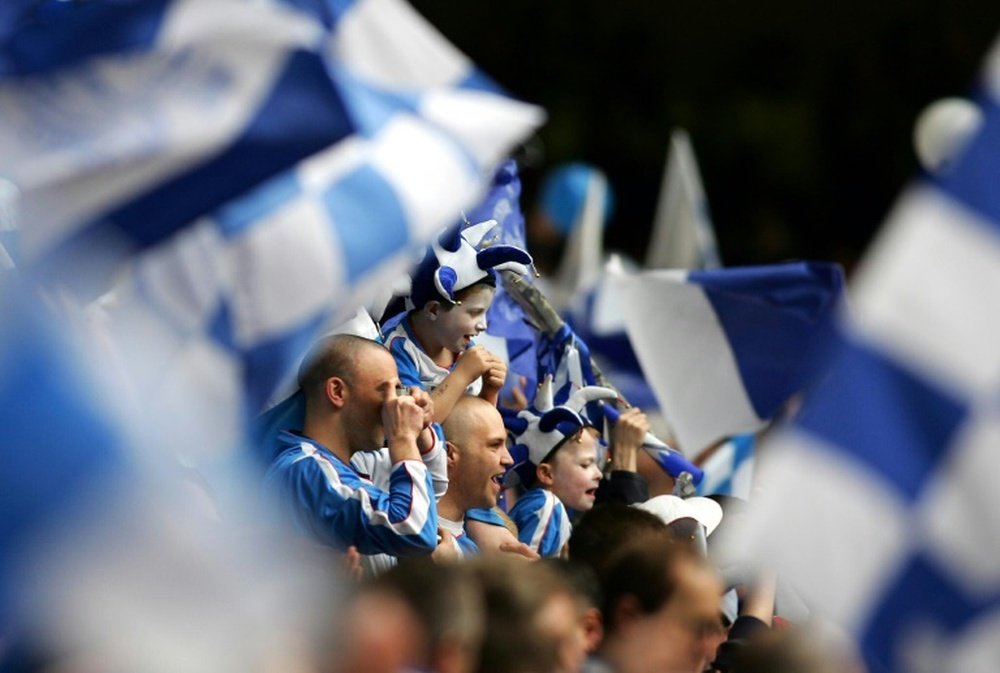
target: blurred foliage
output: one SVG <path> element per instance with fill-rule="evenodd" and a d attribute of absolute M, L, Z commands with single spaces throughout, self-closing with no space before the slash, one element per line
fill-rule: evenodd
<path fill-rule="evenodd" d="M 832 259 L 851 266 L 883 219 L 903 186 L 918 170 L 911 142 L 913 121 L 926 104 L 940 97 L 968 93 L 984 56 L 1000 28 L 1000 4 L 992 0 L 846 0 L 836 3 L 776 1 L 749 3 L 708 0 L 689 2 L 563 0 L 456 3 L 444 0 L 413 0 L 414 6 L 478 64 L 515 95 L 546 107 L 550 121 L 540 134 L 545 161 L 523 169 L 527 206 L 546 167 L 569 160 L 593 161 L 607 172 L 617 195 L 617 209 L 605 243 L 641 259 L 654 212 L 670 129 L 679 125 L 689 130 L 698 158 L 725 264 L 772 263 L 789 258 Z"/>

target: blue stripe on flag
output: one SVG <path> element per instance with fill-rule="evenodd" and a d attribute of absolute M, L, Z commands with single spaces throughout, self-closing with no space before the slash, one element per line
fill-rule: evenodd
<path fill-rule="evenodd" d="M 1000 153 L 996 152 L 1000 144 L 1000 106 L 990 97 L 981 97 L 976 101 L 984 113 L 983 123 L 977 135 L 972 138 L 951 173 L 937 180 L 937 184 L 948 193 L 979 212 L 995 226 L 1000 227 L 1000 201 L 997 197 L 997 178 L 1000 174 Z"/>
<path fill-rule="evenodd" d="M 345 68 L 331 66 L 330 70 L 339 87 L 338 88 L 346 107 L 350 110 L 356 131 L 364 137 L 373 137 L 392 119 L 402 112 L 409 111 L 416 114 L 419 101 L 418 96 L 401 90 L 389 91 L 368 84 L 353 75 Z"/>
<path fill-rule="evenodd" d="M 949 442 L 968 411 L 960 403 L 919 379 L 913 374 L 865 346 L 846 341 L 828 375 L 797 419 L 797 424 L 872 467 L 881 477 L 889 481 L 910 499 L 915 499 L 948 450 Z"/>
<path fill-rule="evenodd" d="M 881 594 L 882 598 L 864 633 L 861 646 L 872 673 L 908 670 L 912 660 L 907 658 L 921 644 L 938 645 L 924 641 L 928 637 L 955 638 L 973 621 L 1000 609 L 1000 593 L 971 596 L 948 578 L 949 574 L 923 555 L 913 556 L 892 585 Z M 919 628 L 934 629 L 934 632 L 915 631 Z M 920 639 L 907 644 L 907 637 Z"/>
<path fill-rule="evenodd" d="M 702 287 L 717 316 L 732 350 L 750 401 L 758 418 L 771 418 L 792 393 L 800 389 L 816 369 L 810 363 L 822 361 L 823 348 L 828 344 L 823 337 L 830 327 L 834 306 L 842 293 L 842 273 L 837 265 L 817 263 L 795 263 L 786 265 L 738 268 L 689 272 L 688 281 Z M 799 363 L 809 363 L 806 371 Z"/>
<path fill-rule="evenodd" d="M 229 202 L 217 211 L 214 218 L 218 224 L 221 233 L 227 237 L 240 234 L 260 220 L 270 215 L 292 200 L 302 192 L 297 176 L 297 171 L 293 168 L 268 181 L 245 196 Z"/>
<path fill-rule="evenodd" d="M 338 180 L 324 192 L 323 201 L 343 245 L 349 283 L 354 281 L 391 255 L 403 250 L 409 244 L 409 232 L 406 222 L 406 217 L 395 191 L 379 173 L 369 166 L 362 166 Z"/>
<path fill-rule="evenodd" d="M 320 314 L 294 328 L 284 331 L 270 339 L 259 342 L 245 352 L 243 357 L 245 391 L 244 406 L 248 428 L 251 420 L 259 414 L 299 357 L 306 353 L 315 340 L 326 319 L 326 314 Z"/>
<path fill-rule="evenodd" d="M 60 68 L 71 67 L 91 57 L 144 50 L 154 43 L 170 0 L 144 0 L 130 3 L 60 2 L 37 0 L 31 10 L 22 10 L 22 16 L 30 15 L 27 21 L 16 30 L 0 49 L 0 76 L 16 76 L 37 75 Z M 3 0 L 4 5 L 12 0 Z"/>
<path fill-rule="evenodd" d="M 283 4 L 293 7 L 311 16 L 319 21 L 328 29 L 335 29 L 340 19 L 359 2 L 364 0 L 279 0 Z"/>
<path fill-rule="evenodd" d="M 109 230 L 125 233 L 137 248 L 142 249 L 159 243 L 179 229 L 276 173 L 344 138 L 352 131 L 347 114 L 328 77 L 325 66 L 315 54 L 294 52 L 269 96 L 241 136 L 222 154 L 190 171 L 158 185 L 155 190 L 130 202 L 83 228 L 78 235 L 67 240 L 41 264 L 52 265 L 61 256 L 78 249 L 87 249 L 86 242 L 104 240 Z"/>

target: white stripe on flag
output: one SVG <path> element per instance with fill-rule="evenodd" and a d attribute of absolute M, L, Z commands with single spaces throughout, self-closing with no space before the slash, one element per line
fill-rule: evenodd
<path fill-rule="evenodd" d="M 1000 285 L 1000 241 L 994 226 L 940 193 L 924 188 L 916 188 L 905 194 L 858 274 L 853 293 L 860 331 L 896 357 L 940 383 L 946 383 L 960 397 L 996 389 L 1000 382 L 1000 348 L 996 347 L 1000 329 L 1000 312 L 996 311 L 996 293 Z M 976 315 L 976 328 L 970 328 L 967 317 Z"/>
<path fill-rule="evenodd" d="M 634 275 L 608 276 L 625 321 L 630 340 L 649 383 L 682 449 L 694 456 L 721 437 L 755 430 L 763 422 L 756 414 L 743 386 L 735 358 L 712 306 L 699 286 L 685 282 L 686 273 L 681 271 L 658 271 Z"/>

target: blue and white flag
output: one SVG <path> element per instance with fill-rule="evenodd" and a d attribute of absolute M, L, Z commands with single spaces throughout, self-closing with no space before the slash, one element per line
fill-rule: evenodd
<path fill-rule="evenodd" d="M 650 268 L 713 269 L 721 266 L 713 227 L 694 152 L 687 134 L 683 129 L 675 129 L 671 135 L 664 175 L 645 264 Z"/>
<path fill-rule="evenodd" d="M 503 97 L 463 56 L 401 0 L 361 0 L 343 5 L 317 2 L 251 3 L 235 0 L 144 0 L 128 3 L 66 3 L 65 11 L 28 16 L 0 50 L 0 169 L 22 192 L 22 263 L 52 285 L 103 292 L 110 274 L 120 274 L 113 290 L 91 308 L 122 356 L 134 399 L 185 407 L 194 416 L 171 426 L 209 429 L 198 445 L 230 445 L 240 438 L 246 419 L 264 406 L 322 326 L 350 318 L 358 305 L 405 270 L 418 249 L 481 195 L 495 164 L 543 119 L 539 109 Z"/>
<path fill-rule="evenodd" d="M 523 309 L 507 292 L 502 282 L 498 284 L 493 301 L 488 311 L 486 332 L 478 337 L 476 341 L 508 363 L 508 375 L 500 400 L 509 399 L 513 387 L 521 387 L 520 378 L 524 379 L 523 391 L 531 402 L 537 383 L 536 330 L 527 323 Z M 490 191 L 484 201 L 467 213 L 468 223 L 475 223 L 493 219 L 499 224 L 491 234 L 491 242 L 519 247 L 526 250 L 525 221 L 520 203 L 521 183 L 516 162 L 508 159 L 499 167 L 494 175 Z"/>
<path fill-rule="evenodd" d="M 842 343 L 827 379 L 805 402 L 794 424 L 763 448 L 761 516 L 749 535 L 812 605 L 854 633 L 872 673 L 943 671 L 992 673 L 1000 661 L 1000 547 L 1000 346 L 1000 189 L 1000 49 L 996 45 L 987 60 L 979 102 L 985 122 L 947 174 L 913 183 L 903 194 L 858 271 L 851 293 L 856 321 L 842 321 Z"/>
<path fill-rule="evenodd" d="M 811 378 L 814 351 L 821 349 L 843 286 L 842 272 L 836 265 L 817 263 L 794 263 L 782 265 L 700 271 L 664 270 L 620 275 L 613 280 L 616 302 L 623 314 L 632 346 L 681 448 L 692 457 L 723 437 L 755 431 L 774 416 L 792 395 L 802 390 Z"/>

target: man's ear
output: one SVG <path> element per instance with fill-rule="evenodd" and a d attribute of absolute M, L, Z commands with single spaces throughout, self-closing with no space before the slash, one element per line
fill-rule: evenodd
<path fill-rule="evenodd" d="M 536 466 L 536 476 L 538 480 L 543 486 L 551 488 L 554 482 L 553 471 L 552 465 L 548 463 L 541 463 Z"/>
<path fill-rule="evenodd" d="M 446 440 L 445 448 L 447 459 L 447 465 L 450 470 L 458 461 L 460 454 L 458 447 L 453 442 Z"/>
<path fill-rule="evenodd" d="M 586 650 L 589 653 L 595 653 L 604 637 L 603 619 L 599 609 L 592 607 L 586 610 L 582 619 L 584 627 Z"/>
<path fill-rule="evenodd" d="M 338 377 L 330 377 L 325 384 L 325 393 L 328 400 L 334 408 L 339 409 L 345 405 L 347 397 L 347 389 L 345 381 Z"/>

